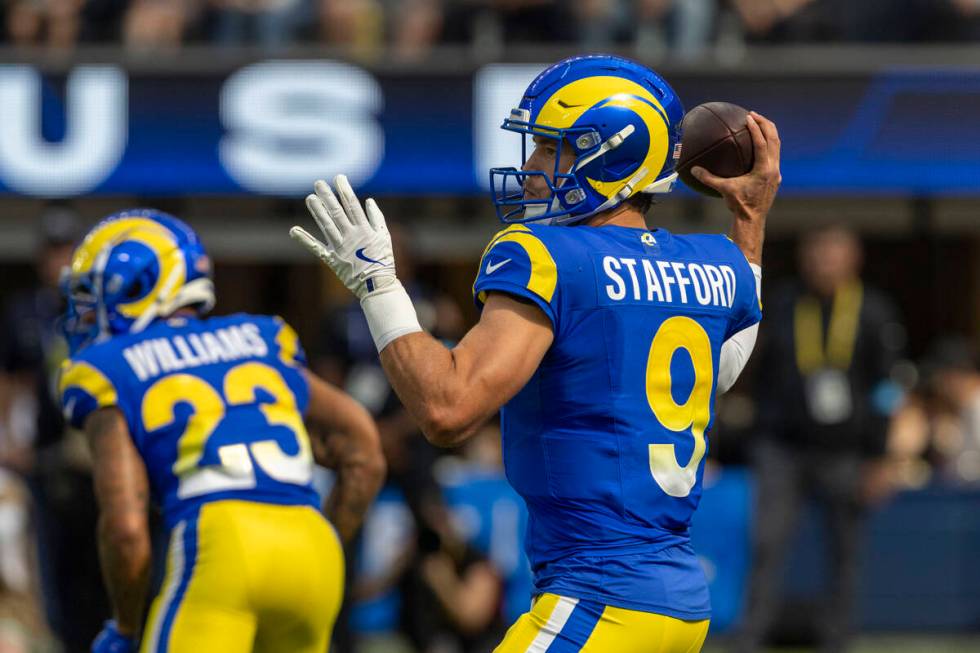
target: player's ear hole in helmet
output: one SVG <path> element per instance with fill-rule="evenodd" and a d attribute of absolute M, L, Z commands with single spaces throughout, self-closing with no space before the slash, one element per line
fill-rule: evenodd
<path fill-rule="evenodd" d="M 556 152 L 564 142 L 571 147 L 575 157 L 567 170 L 562 168 L 556 155 L 552 171 L 498 167 L 490 170 L 491 193 L 498 216 L 504 223 L 538 221 L 569 224 L 613 208 L 639 193 L 656 195 L 670 192 L 677 177 L 673 169 L 680 152 L 683 107 L 677 95 L 659 75 L 636 62 L 606 54 L 567 58 L 544 71 L 530 84 L 520 103 L 504 121 L 501 128 L 520 134 L 523 162 L 528 161 L 528 135 L 538 140 L 550 139 L 556 142 Z M 528 183 L 548 191 L 543 196 L 525 192 Z"/>
<path fill-rule="evenodd" d="M 72 355 L 86 345 L 117 335 L 142 331 L 156 320 L 168 317 L 178 310 L 188 308 L 201 315 L 211 310 L 215 302 L 210 262 L 196 233 L 187 225 L 173 216 L 153 209 L 130 209 L 107 217 L 92 229 L 73 253 L 70 265 L 63 273 L 61 287 L 67 301 L 67 309 L 61 323 Z"/>

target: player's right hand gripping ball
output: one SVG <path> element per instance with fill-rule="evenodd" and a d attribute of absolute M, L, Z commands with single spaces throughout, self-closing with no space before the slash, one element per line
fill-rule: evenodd
<path fill-rule="evenodd" d="M 328 184 L 322 180 L 315 181 L 314 193 L 306 197 L 306 205 L 323 234 L 325 242 L 321 242 L 298 225 L 289 230 L 291 237 L 328 265 L 349 290 L 361 300 L 371 293 L 388 287 L 397 282 L 391 240 L 383 215 L 374 200 L 369 198 L 362 207 L 345 175 L 338 175 L 333 182 L 340 197 L 339 201 Z"/>
<path fill-rule="evenodd" d="M 752 170 L 754 162 L 754 150 L 752 136 L 747 126 L 748 111 L 737 105 L 724 102 L 710 102 L 694 107 L 685 115 L 682 125 L 683 133 L 681 155 L 675 168 L 682 181 L 691 188 L 703 194 L 720 197 L 720 193 L 699 181 L 690 173 L 693 167 L 702 167 L 717 176 L 729 178 L 747 174 Z"/>

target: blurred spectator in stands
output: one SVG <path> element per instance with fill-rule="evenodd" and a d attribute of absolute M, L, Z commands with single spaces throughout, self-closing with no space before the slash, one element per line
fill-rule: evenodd
<path fill-rule="evenodd" d="M 124 44 L 128 49 L 139 51 L 173 50 L 179 48 L 184 41 L 187 28 L 197 17 L 200 10 L 199 0 L 132 0 L 123 21 L 122 34 Z"/>
<path fill-rule="evenodd" d="M 383 7 L 379 0 L 318 0 L 319 32 L 320 40 L 326 44 L 346 48 L 352 55 L 362 57 L 377 57 L 382 53 L 384 44 L 384 18 Z"/>
<path fill-rule="evenodd" d="M 491 649 L 503 635 L 502 597 L 505 574 L 516 576 L 521 570 L 511 569 L 527 561 L 522 557 L 517 524 L 520 518 L 518 505 L 511 520 L 505 512 L 513 493 L 505 482 L 500 465 L 499 430 L 492 423 L 465 446 L 467 462 L 452 456 L 418 456 L 420 436 L 401 437 L 398 431 L 382 428 L 382 442 L 392 477 L 365 521 L 362 561 L 349 595 L 355 606 L 355 622 L 375 636 L 372 643 L 380 649 L 385 641 L 387 647 L 430 653 L 482 653 Z M 518 614 L 525 609 L 530 593 L 529 569 L 524 584 L 514 588 L 520 596 Z M 507 573 L 492 557 L 493 553 L 507 560 Z M 510 492 L 502 497 L 500 485 Z"/>
<path fill-rule="evenodd" d="M 7 454 L 7 463 L 27 475 L 35 501 L 37 530 L 44 599 L 48 620 L 69 651 L 87 650 L 109 608 L 102 587 L 93 530 L 96 517 L 86 443 L 81 433 L 66 429 L 54 400 L 58 368 L 67 355 L 67 347 L 55 324 L 63 309 L 57 285 L 61 268 L 67 264 L 80 229 L 77 217 L 65 208 L 52 208 L 41 217 L 41 241 L 37 256 L 37 286 L 10 299 L 0 322 L 0 353 L 4 381 L 1 385 L 9 395 L 0 404 L 18 406 L 20 417 L 6 421 L 16 429 L 7 436 L 16 453 Z M 31 446 L 30 455 L 16 449 Z"/>
<path fill-rule="evenodd" d="M 392 47 L 392 53 L 396 60 L 418 60 L 425 56 L 442 34 L 444 16 L 441 0 L 402 0 L 398 2 L 388 1 L 388 16 L 387 21 Z"/>
<path fill-rule="evenodd" d="M 893 0 L 887 3 L 852 3 L 861 7 L 856 16 L 859 22 L 857 38 L 866 42 L 911 43 L 951 41 L 975 39 L 978 35 L 977 29 L 980 16 L 980 4 L 974 0 Z"/>
<path fill-rule="evenodd" d="M 465 540 L 457 530 L 441 495 L 425 497 L 416 518 L 416 556 L 400 585 L 403 594 L 402 611 L 402 630 L 420 653 L 480 653 L 491 650 L 503 635 L 505 629 L 501 616 L 502 579 L 486 556 Z"/>
<path fill-rule="evenodd" d="M 575 4 L 558 0 L 470 0 L 468 1 L 447 3 L 444 36 L 447 41 L 457 43 L 468 43 L 483 54 L 488 55 L 498 52 L 506 45 L 531 45 L 575 42 L 576 35 Z"/>
<path fill-rule="evenodd" d="M 631 27 L 632 20 L 630 3 L 623 0 L 581 0 L 573 4 L 578 30 L 578 41 L 586 48 L 596 50 L 606 48 L 615 43 L 623 40 L 624 32 L 628 31 Z"/>
<path fill-rule="evenodd" d="M 638 55 L 646 57 L 661 56 L 667 52 L 674 58 L 689 60 L 703 55 L 711 44 L 718 8 L 718 0 L 640 0 L 637 7 L 635 45 Z"/>
<path fill-rule="evenodd" d="M 38 595 L 39 587 L 36 570 L 34 553 L 35 547 L 30 526 L 30 496 L 24 485 L 13 473 L 0 469 L 0 650 L 4 653 L 29 653 L 33 651 L 49 650 L 52 644 L 44 620 Z"/>
<path fill-rule="evenodd" d="M 502 24 L 504 40 L 507 44 L 535 44 L 543 42 L 557 43 L 574 41 L 574 24 L 571 3 L 564 3 L 559 0 L 491 0 L 490 5 Z"/>
<path fill-rule="evenodd" d="M 960 485 L 980 485 L 980 368 L 976 349 L 968 339 L 951 335 L 936 342 L 925 356 L 919 369 L 919 383 L 905 398 L 891 423 L 888 448 L 890 457 L 895 461 L 895 482 L 899 487 L 920 488 L 932 482 Z"/>
<path fill-rule="evenodd" d="M 0 426 L 5 427 L 0 450 L 0 464 L 25 476 L 34 470 L 34 447 L 43 447 L 60 438 L 63 425 L 54 397 L 57 370 L 67 355 L 67 347 L 56 327 L 56 321 L 64 308 L 58 285 L 61 269 L 68 264 L 75 240 L 80 234 L 78 220 L 72 211 L 59 207 L 50 209 L 41 217 L 36 264 L 37 284 L 32 288 L 15 294 L 6 302 L 0 321 Z"/>
<path fill-rule="evenodd" d="M 43 45 L 51 48 L 62 49 L 72 48 L 77 44 L 82 28 L 82 20 L 81 13 L 85 5 L 85 0 L 14 0 L 8 3 L 6 19 L 9 38 L 15 45 L 26 46 Z"/>
<path fill-rule="evenodd" d="M 875 42 L 898 43 L 928 42 L 976 39 L 980 24 L 980 4 L 975 0 L 893 0 L 889 2 L 854 2 L 850 0 L 733 0 L 749 40 L 782 43 L 843 42 Z"/>
<path fill-rule="evenodd" d="M 501 433 L 498 420 L 491 419 L 453 455 L 441 457 L 435 468 L 436 476 L 460 530 L 468 542 L 486 554 L 503 584 L 502 610 L 504 624 L 512 624 L 526 611 L 528 603 L 533 594 L 533 584 L 530 566 L 524 551 L 527 516 L 524 501 L 507 482 L 503 466 Z"/>
<path fill-rule="evenodd" d="M 745 30 L 751 36 L 762 36 L 769 35 L 772 30 L 781 23 L 799 14 L 808 6 L 812 4 L 815 0 L 733 0 L 733 4 L 740 17 Z"/>
<path fill-rule="evenodd" d="M 754 560 L 743 630 L 736 646 L 741 651 L 758 651 L 780 607 L 779 581 L 798 518 L 810 498 L 818 501 L 824 510 L 830 551 L 826 612 L 820 630 L 823 651 L 844 651 L 851 638 L 851 619 L 856 591 L 858 557 L 867 496 L 879 494 L 889 415 L 894 410 L 895 393 L 889 392 L 890 376 L 904 343 L 904 333 L 890 300 L 860 281 L 861 247 L 855 234 L 840 225 L 818 229 L 804 236 L 799 254 L 803 282 L 774 292 L 767 300 L 758 380 L 759 436 L 754 448 L 757 494 L 754 528 Z"/>
<path fill-rule="evenodd" d="M 980 0 L 947 0 L 952 4 L 953 18 L 951 28 L 947 33 L 951 39 L 970 41 L 980 40 Z"/>
<path fill-rule="evenodd" d="M 932 424 L 930 446 L 935 455 L 935 461 L 946 481 L 957 483 L 980 483 L 980 374 L 976 351 L 968 339 L 957 337 L 948 337 L 936 343 L 927 356 L 923 365 L 923 374 L 933 396 L 933 403 L 931 412 Z"/>
<path fill-rule="evenodd" d="M 215 39 L 218 44 L 229 46 L 242 46 L 256 44 L 265 49 L 270 50 L 282 48 L 294 39 L 300 22 L 306 9 L 306 0 L 212 0 L 212 6 L 216 9 L 215 28 Z"/>

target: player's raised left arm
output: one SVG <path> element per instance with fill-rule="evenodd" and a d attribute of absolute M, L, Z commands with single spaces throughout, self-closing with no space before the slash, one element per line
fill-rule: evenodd
<path fill-rule="evenodd" d="M 452 351 L 421 330 L 412 301 L 396 277 L 390 237 L 382 214 L 374 201 L 368 198 L 363 209 L 345 177 L 339 175 L 334 182 L 340 200 L 325 181 L 317 181 L 314 194 L 307 197 L 307 206 L 327 241 L 322 243 L 297 225 L 289 234 L 329 266 L 359 299 L 386 373 L 400 399 L 419 424 L 428 439 L 439 446 L 453 446 L 465 440 L 527 382 L 553 341 L 552 325 L 541 309 L 503 294 L 491 293 L 479 322 Z"/>
<path fill-rule="evenodd" d="M 727 178 L 717 177 L 701 167 L 692 168 L 692 173 L 698 180 L 721 193 L 734 218 L 729 236 L 739 247 L 750 263 L 761 266 L 766 220 L 774 201 L 781 181 L 780 164 L 781 141 L 775 124 L 756 112 L 750 112 L 745 121 L 753 139 L 754 153 L 754 166 L 750 172 L 739 177 Z"/>
<path fill-rule="evenodd" d="M 118 409 L 109 407 L 97 410 L 86 419 L 85 430 L 93 458 L 94 487 L 99 509 L 97 535 L 102 572 L 112 604 L 115 623 L 108 626 L 99 639 L 120 635 L 127 640 L 135 640 L 139 633 L 147 594 L 151 561 L 151 547 L 148 522 L 149 486 L 145 466 L 130 437 L 125 419 Z"/>

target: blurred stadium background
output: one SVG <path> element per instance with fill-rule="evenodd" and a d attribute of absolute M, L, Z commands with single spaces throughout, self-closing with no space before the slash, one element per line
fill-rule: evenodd
<path fill-rule="evenodd" d="M 153 205 L 182 217 L 199 230 L 216 264 L 218 310 L 280 313 L 299 330 L 315 370 L 354 393 L 379 416 L 392 476 L 351 555 L 348 608 L 335 651 L 482 651 L 528 605 L 529 573 L 520 548 L 524 508 L 503 480 L 494 425 L 461 452 L 429 450 L 392 398 L 347 295 L 285 235 L 290 225 L 308 220 L 300 200 L 315 179 L 345 172 L 362 192 L 377 197 L 399 236 L 398 259 L 430 329 L 450 342 L 477 318 L 469 291 L 482 247 L 498 226 L 485 190 L 490 165 L 519 163 L 516 138 L 497 127 L 541 65 L 581 51 L 614 51 L 639 59 L 666 75 L 689 108 L 710 99 L 736 102 L 773 118 L 782 132 L 784 185 L 769 222 L 764 299 L 783 281 L 798 278 L 797 248 L 801 235 L 819 225 L 842 224 L 858 233 L 864 246 L 863 278 L 898 307 L 888 346 L 898 354 L 874 402 L 890 419 L 886 455 L 867 468 L 869 523 L 861 532 L 860 579 L 855 597 L 858 651 L 980 651 L 980 379 L 974 354 L 980 335 L 980 1 L 965 0 L 277 0 L 7 0 L 0 5 L 0 293 L 4 302 L 0 401 L 0 651 L 83 651 L 107 614 L 94 551 L 94 515 L 83 444 L 60 423 L 49 393 L 51 375 L 64 353 L 51 327 L 58 305 L 49 285 L 78 231 L 124 206 Z M 707 650 L 723 651 L 743 612 L 750 561 L 754 479 L 748 465 L 763 395 L 757 360 L 719 407 L 706 492 L 693 534 L 712 583 L 715 616 Z M 773 645 L 804 651 L 817 639 L 821 594 L 829 579 L 820 515 L 807 509 L 786 568 Z M 434 598 L 448 558 L 450 578 L 488 572 L 499 592 L 475 623 L 460 624 Z M 679 231 L 725 231 L 728 218 L 723 204 L 680 189 L 652 211 L 652 224 Z M 763 320 L 762 337 L 777 327 Z"/>

